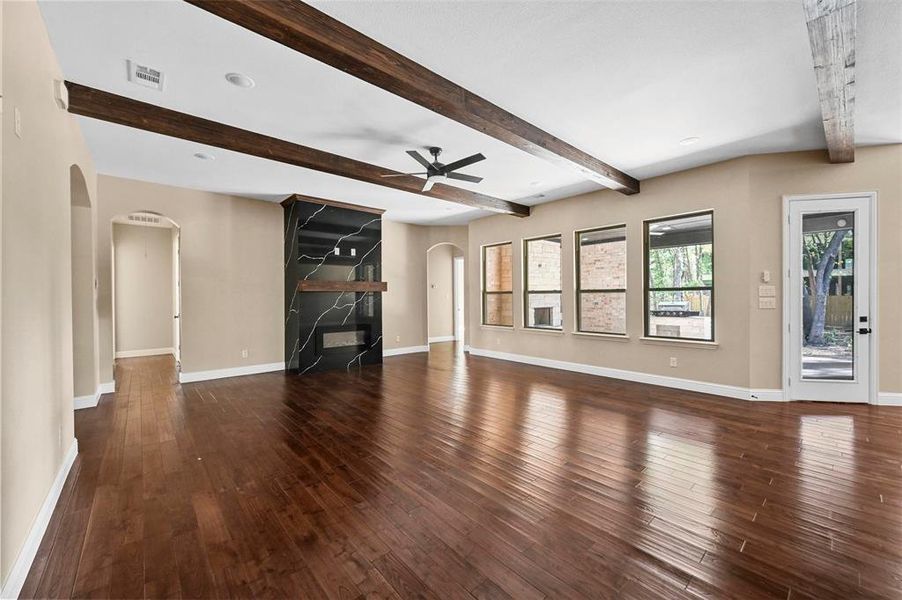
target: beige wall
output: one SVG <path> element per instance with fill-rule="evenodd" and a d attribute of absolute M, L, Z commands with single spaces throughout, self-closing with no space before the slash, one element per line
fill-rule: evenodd
<path fill-rule="evenodd" d="M 826 165 L 823 151 L 746 157 L 644 181 L 640 195 L 629 197 L 607 190 L 536 206 L 528 219 L 495 215 L 469 224 L 469 269 L 470 345 L 477 348 L 751 388 L 780 389 L 782 311 L 757 308 L 757 288 L 761 271 L 770 270 L 778 284 L 782 270 L 782 195 L 878 190 L 880 218 L 880 391 L 895 392 L 902 390 L 899 365 L 902 358 L 902 319 L 897 307 L 902 288 L 900 268 L 902 216 L 902 145 L 857 149 L 855 164 Z M 715 307 L 716 346 L 643 340 L 642 263 L 642 221 L 646 219 L 714 208 L 715 246 Z M 622 223 L 627 224 L 627 340 L 576 335 L 574 317 L 573 231 L 578 229 Z M 522 329 L 522 238 L 563 233 L 564 333 L 526 331 Z M 481 245 L 514 240 L 514 329 L 480 326 L 479 258 Z M 678 358 L 678 368 L 669 367 L 670 356 Z"/>
<path fill-rule="evenodd" d="M 428 285 L 427 289 L 428 313 L 428 338 L 453 336 L 454 332 L 453 279 L 453 262 L 455 254 L 463 253 L 450 244 L 443 244 L 433 248 L 427 252 L 427 263 Z"/>
<path fill-rule="evenodd" d="M 383 337 L 385 350 L 416 346 L 425 346 L 428 342 L 427 279 L 427 253 L 429 249 L 440 244 L 452 244 L 460 249 L 463 254 L 467 253 L 467 226 L 422 226 L 399 223 L 384 219 L 382 229 L 383 242 L 382 246 L 383 278 L 388 284 L 388 290 L 383 296 Z M 467 276 L 467 289 L 470 284 Z"/>
<path fill-rule="evenodd" d="M 70 219 L 70 166 L 77 163 L 84 174 L 90 199 L 96 198 L 96 176 L 76 120 L 56 105 L 53 96 L 53 80 L 62 78 L 37 5 L 33 2 L 3 2 L 3 9 L 2 218 L 2 351 L 2 380 L 0 384 L 2 496 L 0 500 L 0 576 L 4 583 L 73 441 L 73 387 Z M 16 107 L 21 111 L 22 138 L 15 136 L 13 122 Z"/>
<path fill-rule="evenodd" d="M 744 386 L 748 384 L 748 321 L 747 276 L 748 238 L 744 235 L 721 235 L 717 232 L 741 231 L 747 222 L 748 169 L 733 161 L 670 176 L 644 181 L 641 195 L 629 197 L 607 190 L 541 205 L 527 218 L 495 216 L 472 222 L 469 229 L 470 273 L 478 273 L 480 245 L 513 240 L 513 298 L 514 328 L 491 328 L 483 326 L 479 317 L 480 289 L 475 279 L 470 286 L 470 306 L 475 308 L 470 320 L 470 346 L 477 348 L 587 364 Z M 729 314 L 735 318 L 717 320 L 719 348 L 678 346 L 638 340 L 643 336 L 642 299 L 642 220 L 654 217 L 715 208 L 715 238 L 726 242 L 718 244 L 715 265 L 718 316 Z M 575 229 L 620 224 L 627 224 L 627 329 L 629 340 L 574 335 L 574 279 L 573 258 Z M 567 266 L 562 272 L 563 306 L 563 332 L 523 331 L 522 239 L 562 233 L 562 255 Z M 679 358 L 680 368 L 668 367 L 671 355 Z"/>
<path fill-rule="evenodd" d="M 753 289 L 757 288 L 761 271 L 767 269 L 779 274 L 782 260 L 782 228 L 776 224 L 782 222 L 782 195 L 855 192 L 878 192 L 878 321 L 880 378 L 880 392 L 901 392 L 902 387 L 902 311 L 899 307 L 902 296 L 902 145 L 856 148 L 855 163 L 832 165 L 825 163 L 822 152 L 765 155 L 746 158 L 750 171 L 750 205 L 755 218 L 749 223 L 751 233 L 756 240 L 747 284 Z M 781 311 L 761 311 L 753 308 L 750 312 L 750 378 L 756 388 L 779 388 L 781 383 L 782 325 Z M 780 298 L 780 277 L 774 277 Z"/>
<path fill-rule="evenodd" d="M 172 324 L 174 313 L 172 290 L 172 250 L 172 228 L 152 227 L 113 223 L 113 235 L 115 286 L 115 353 L 167 349 L 173 347 Z"/>
<path fill-rule="evenodd" d="M 90 206 L 71 206 L 71 241 L 72 271 L 71 278 L 72 292 L 73 364 L 74 396 L 94 395 L 97 387 L 95 367 L 94 322 L 95 298 L 94 293 L 93 212 Z"/>
<path fill-rule="evenodd" d="M 283 362 L 284 311 L 283 306 L 282 207 L 274 203 L 105 176 L 98 177 L 99 199 L 97 257 L 98 263 L 101 379 L 112 381 L 113 354 L 111 312 L 111 221 L 113 217 L 146 210 L 159 213 L 173 220 L 180 228 L 181 270 L 181 369 L 185 373 L 242 366 Z M 241 350 L 248 349 L 248 358 L 242 358 Z"/>

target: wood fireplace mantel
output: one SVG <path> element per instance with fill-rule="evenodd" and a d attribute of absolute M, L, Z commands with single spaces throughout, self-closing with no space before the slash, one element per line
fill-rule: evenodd
<path fill-rule="evenodd" d="M 371 281 L 334 281 L 312 280 L 300 280 L 297 287 L 299 292 L 370 292 L 379 293 L 387 291 L 387 282 Z"/>

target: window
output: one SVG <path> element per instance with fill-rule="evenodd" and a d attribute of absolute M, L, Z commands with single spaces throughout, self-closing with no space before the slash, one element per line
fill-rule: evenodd
<path fill-rule="evenodd" d="M 561 292 L 561 235 L 555 235 L 536 239 L 524 240 L 524 323 L 527 328 L 552 329 L 558 330 L 562 329 Z"/>
<path fill-rule="evenodd" d="M 483 247 L 482 261 L 483 273 L 483 324 L 490 325 L 512 327 L 513 323 L 512 302 L 512 244 L 508 242 Z"/>
<path fill-rule="evenodd" d="M 625 225 L 576 232 L 577 290 L 577 331 L 583 332 L 626 335 L 626 229 Z"/>
<path fill-rule="evenodd" d="M 646 273 L 645 324 L 645 335 L 649 337 L 692 339 L 714 341 L 713 314 L 714 289 L 713 284 L 713 212 L 649 221 L 645 222 Z"/>

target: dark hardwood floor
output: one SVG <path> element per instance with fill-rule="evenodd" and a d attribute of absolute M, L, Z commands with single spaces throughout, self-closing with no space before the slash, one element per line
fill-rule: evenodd
<path fill-rule="evenodd" d="M 388 358 L 383 366 L 298 377 L 277 373 L 177 386 L 170 358 L 119 360 L 119 392 L 104 397 L 98 407 L 75 413 L 80 452 L 22 594 L 26 597 L 71 597 L 514 598 L 819 598 L 902 598 L 902 408 L 794 403 L 752 403 L 454 354 L 449 343 L 425 354 Z"/>

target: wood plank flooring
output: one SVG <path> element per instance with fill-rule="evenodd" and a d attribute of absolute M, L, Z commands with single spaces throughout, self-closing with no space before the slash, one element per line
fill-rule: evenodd
<path fill-rule="evenodd" d="M 433 353 L 387 358 L 384 366 L 298 377 L 279 373 L 176 385 L 171 358 L 120 359 L 117 369 L 118 393 L 105 396 L 97 408 L 75 412 L 80 451 L 21 597 L 194 598 L 568 598 L 902 598 L 902 408 L 746 402 L 460 355 L 447 344 L 433 346 Z"/>

